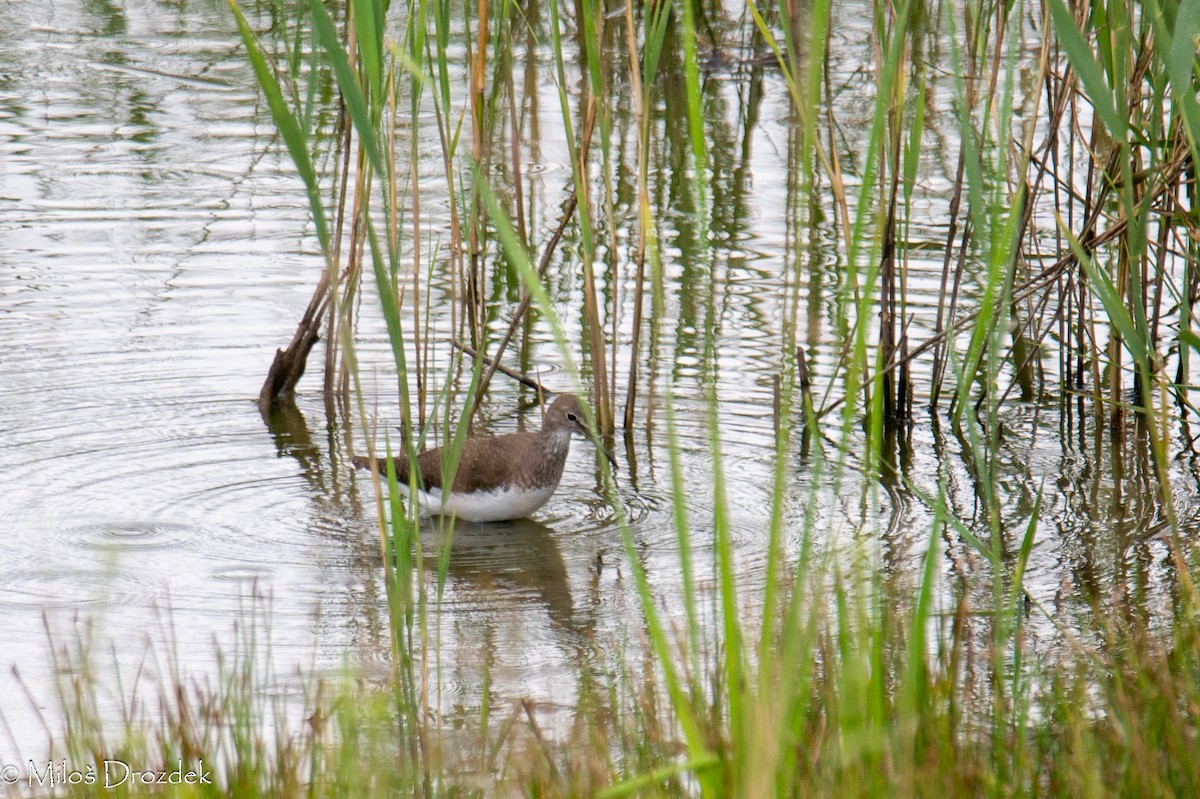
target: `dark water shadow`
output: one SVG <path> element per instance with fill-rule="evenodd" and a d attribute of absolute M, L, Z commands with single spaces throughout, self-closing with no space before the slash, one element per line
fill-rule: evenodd
<path fill-rule="evenodd" d="M 452 535 L 447 577 L 462 590 L 481 593 L 503 592 L 508 598 L 529 599 L 542 607 L 555 627 L 571 634 L 584 632 L 575 613 L 567 568 L 554 529 L 533 519 L 521 519 L 512 521 L 477 524 L 457 522 Z M 431 526 L 422 530 L 425 567 L 432 575 L 437 573 L 441 540 L 445 540 L 444 528 Z"/>

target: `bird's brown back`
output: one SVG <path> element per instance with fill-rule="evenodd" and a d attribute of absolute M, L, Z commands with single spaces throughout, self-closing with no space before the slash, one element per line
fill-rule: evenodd
<path fill-rule="evenodd" d="M 563 394 L 549 407 L 541 432 L 520 432 L 494 437 L 470 438 L 464 442 L 452 488 L 456 493 L 471 493 L 482 490 L 490 490 L 505 484 L 528 488 L 556 485 L 562 474 L 571 432 L 585 433 L 581 403 L 573 394 Z M 421 477 L 421 486 L 425 489 L 442 489 L 442 464 L 445 448 L 438 447 L 417 455 L 417 464 Z M 409 461 L 407 456 L 398 456 L 393 459 L 398 482 L 409 483 Z M 352 459 L 358 468 L 369 468 L 369 459 L 359 456 Z M 386 460 L 382 459 L 376 463 L 382 473 L 386 474 Z"/>
<path fill-rule="evenodd" d="M 539 450 L 540 433 L 520 432 L 497 437 L 471 438 L 464 443 L 452 487 L 453 492 L 464 493 L 493 489 L 505 483 L 528 487 L 555 484 L 561 476 L 564 458 Z M 442 488 L 442 462 L 445 449 L 438 447 L 420 454 L 417 459 L 422 488 L 427 489 Z M 393 458 L 398 481 L 405 484 L 409 481 L 408 457 L 398 456 Z M 369 459 L 357 455 L 353 462 L 360 468 L 369 468 Z M 377 464 L 382 475 L 386 473 L 386 459 L 378 459 Z"/>

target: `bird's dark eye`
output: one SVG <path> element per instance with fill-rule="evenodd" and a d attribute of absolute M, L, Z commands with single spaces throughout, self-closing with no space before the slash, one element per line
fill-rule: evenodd
<path fill-rule="evenodd" d="M 576 414 L 572 413 L 568 413 L 567 416 L 570 421 L 574 422 L 578 421 L 578 418 Z"/>

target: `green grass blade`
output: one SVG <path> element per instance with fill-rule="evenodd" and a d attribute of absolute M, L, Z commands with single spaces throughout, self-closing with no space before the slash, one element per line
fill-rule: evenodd
<path fill-rule="evenodd" d="M 1197 43 L 1200 38 L 1200 0 L 1183 0 L 1176 15 L 1174 33 L 1171 40 L 1168 68 L 1172 90 L 1172 100 L 1182 117 L 1188 133 L 1188 141 L 1194 163 L 1200 163 L 1200 102 L 1196 93 L 1197 60 Z"/>
<path fill-rule="evenodd" d="M 702 94 L 699 74 L 697 36 L 693 0 L 681 0 L 682 13 L 686 96 L 688 109 L 688 128 L 696 173 L 695 187 L 698 195 L 697 207 L 703 215 L 700 226 L 707 240 L 707 207 L 708 157 L 704 126 Z"/>
<path fill-rule="evenodd" d="M 698 757 L 692 757 L 680 762 L 661 767 L 647 774 L 634 777 L 601 790 L 595 794 L 596 799 L 619 799 L 662 784 L 664 782 L 688 773 L 698 774 L 720 764 L 718 758 L 712 754 Z"/>
<path fill-rule="evenodd" d="M 1124 114 L 1118 112 L 1113 91 L 1105 77 L 1104 72 L 1063 0 L 1048 0 L 1056 35 L 1065 52 L 1072 67 L 1080 77 L 1090 102 L 1112 138 L 1124 142 L 1129 134 L 1129 123 Z"/>
<path fill-rule="evenodd" d="M 385 159 L 367 99 L 351 66 L 347 54 L 325 7 L 321 0 L 310 0 L 313 22 L 320 43 L 327 55 L 340 91 L 362 146 L 375 172 L 386 185 L 390 162 Z"/>
<path fill-rule="evenodd" d="M 1085 250 L 1080 242 L 1060 219 L 1060 227 L 1068 240 L 1076 258 L 1083 267 L 1089 279 L 1089 288 L 1098 296 L 1108 316 L 1108 320 L 1119 332 L 1125 345 L 1139 365 L 1149 365 L 1149 349 L 1143 332 L 1144 327 L 1135 324 L 1124 305 L 1119 291 L 1106 272 L 1096 264 L 1093 256 Z"/>
<path fill-rule="evenodd" d="M 378 109 L 381 103 L 384 86 L 384 44 L 383 40 L 384 8 L 382 0 L 352 0 L 353 16 L 360 63 L 366 85 L 370 90 L 371 107 Z"/>
<path fill-rule="evenodd" d="M 266 98 L 273 119 L 304 184 L 320 245 L 327 259 L 331 256 L 331 240 L 322 199 L 320 183 L 308 149 L 308 137 L 288 104 L 276 73 L 235 0 L 228 0 L 257 79 Z"/>

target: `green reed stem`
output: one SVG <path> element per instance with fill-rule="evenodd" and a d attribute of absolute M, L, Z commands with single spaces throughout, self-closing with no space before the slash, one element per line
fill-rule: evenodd
<path fill-rule="evenodd" d="M 332 251 L 331 239 L 325 213 L 320 184 L 309 150 L 309 128 L 301 125 L 285 97 L 281 85 L 276 77 L 276 72 L 235 0 L 228 0 L 257 79 L 266 98 L 273 119 L 304 184 L 318 239 L 329 270 L 337 268 L 330 260 Z M 307 121 L 312 118 L 305 115 L 300 118 Z"/>

